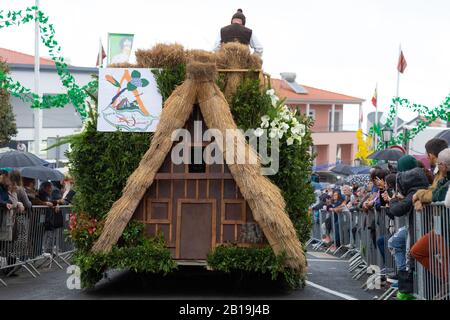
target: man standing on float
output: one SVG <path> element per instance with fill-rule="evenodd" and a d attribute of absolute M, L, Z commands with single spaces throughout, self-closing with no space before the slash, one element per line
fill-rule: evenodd
<path fill-rule="evenodd" d="M 218 51 L 222 43 L 234 42 L 238 42 L 242 44 L 247 45 L 254 49 L 255 53 L 262 57 L 263 50 L 263 46 L 259 42 L 251 29 L 245 27 L 246 19 L 243 13 L 242 9 L 238 9 L 236 13 L 232 16 L 231 24 L 222 28 L 214 46 L 214 51 Z"/>

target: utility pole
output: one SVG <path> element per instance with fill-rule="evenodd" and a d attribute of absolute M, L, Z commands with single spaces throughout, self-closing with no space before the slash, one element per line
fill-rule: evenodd
<path fill-rule="evenodd" d="M 41 94 L 40 93 L 40 57 L 39 53 L 40 35 L 38 16 L 39 8 L 39 0 L 35 0 L 36 11 L 35 14 L 35 50 L 34 59 L 35 57 L 34 64 L 34 90 L 37 95 Z M 42 109 L 36 108 L 34 111 L 34 153 L 39 155 L 40 151 L 41 138 L 42 128 Z"/>

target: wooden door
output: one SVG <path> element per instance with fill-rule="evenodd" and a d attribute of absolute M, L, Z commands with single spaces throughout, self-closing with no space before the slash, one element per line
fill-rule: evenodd
<path fill-rule="evenodd" d="M 215 200 L 193 200 L 179 199 L 177 211 L 177 235 L 176 258 L 182 260 L 206 260 L 208 254 L 215 245 L 216 241 L 216 205 Z"/>

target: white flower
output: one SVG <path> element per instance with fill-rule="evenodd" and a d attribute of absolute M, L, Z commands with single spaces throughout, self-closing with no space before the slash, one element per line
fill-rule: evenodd
<path fill-rule="evenodd" d="M 275 94 L 275 90 L 274 89 L 270 89 L 266 91 L 266 94 L 270 96 L 273 96 Z"/>
<path fill-rule="evenodd" d="M 303 124 L 299 124 L 299 134 L 303 137 L 305 136 L 306 132 L 306 126 Z"/>
<path fill-rule="evenodd" d="M 298 118 L 293 117 L 292 122 L 293 125 L 295 126 L 299 124 L 298 120 L 296 119 Z"/>
<path fill-rule="evenodd" d="M 277 127 L 279 123 L 277 119 L 276 119 L 272 121 L 270 125 L 271 125 L 272 128 L 276 128 Z"/>
<path fill-rule="evenodd" d="M 269 136 L 272 140 L 273 139 L 278 135 L 278 129 L 275 128 L 271 130 L 269 134 Z"/>
<path fill-rule="evenodd" d="M 261 128 L 267 128 L 269 127 L 269 123 L 270 119 L 269 116 L 265 115 L 266 116 L 261 117 L 262 122 L 261 124 Z"/>
<path fill-rule="evenodd" d="M 261 129 L 262 128 L 258 128 L 254 131 L 254 135 L 257 137 L 261 137 L 264 133 L 265 130 Z"/>
<path fill-rule="evenodd" d="M 281 128 L 285 129 L 283 130 L 288 130 L 290 126 L 286 123 L 282 123 Z"/>
<path fill-rule="evenodd" d="M 286 140 L 288 141 L 286 141 L 288 146 L 292 145 L 294 142 L 294 138 L 291 137 Z"/>
<path fill-rule="evenodd" d="M 291 129 L 291 133 L 294 135 L 298 135 L 300 132 L 299 128 L 296 126 L 297 127 L 292 127 Z"/>
<path fill-rule="evenodd" d="M 284 133 L 283 131 L 279 130 L 278 133 L 278 138 L 281 139 L 283 137 Z"/>
<path fill-rule="evenodd" d="M 277 104 L 279 100 L 280 99 L 276 96 L 271 96 L 271 100 L 272 106 L 276 107 Z"/>

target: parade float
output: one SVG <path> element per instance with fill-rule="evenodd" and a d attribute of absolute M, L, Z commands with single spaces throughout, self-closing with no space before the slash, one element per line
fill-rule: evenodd
<path fill-rule="evenodd" d="M 312 156 L 309 152 L 312 142 L 309 129 L 311 121 L 288 109 L 270 88 L 270 78 L 262 72 L 262 61 L 252 54 L 245 45 L 227 44 L 217 53 L 195 50 L 186 51 L 181 45 L 157 44 L 153 49 L 136 51 L 136 64 L 114 65 L 110 66 L 141 77 L 144 69 L 151 69 L 164 102 L 155 133 L 99 132 L 97 121 L 102 107 L 92 107 L 83 133 L 72 139 L 72 150 L 69 155 L 72 173 L 77 183 L 76 212 L 71 225 L 70 235 L 78 249 L 75 263 L 82 269 L 82 280 L 85 286 L 94 285 L 109 268 L 131 269 L 136 272 L 166 273 L 175 272 L 178 265 L 193 265 L 206 267 L 210 270 L 226 272 L 252 272 L 271 275 L 272 279 L 284 279 L 292 288 L 302 285 L 305 279 L 306 261 L 301 243 L 308 239 L 310 227 L 308 207 L 314 200 L 309 180 Z M 173 139 L 173 132 L 185 128 L 192 140 L 187 145 L 187 153 L 207 149 L 212 141 L 194 141 L 195 136 L 204 136 L 207 129 L 214 128 L 225 136 L 229 129 L 253 129 L 257 132 L 265 129 L 276 134 L 279 145 L 279 169 L 272 175 L 262 176 L 259 156 L 254 155 L 256 163 L 227 163 L 227 159 L 237 160 L 239 153 L 227 148 L 215 149 L 223 162 L 191 164 L 173 162 L 171 156 L 177 144 Z M 243 143 L 245 154 L 256 153 L 242 135 L 235 137 Z M 128 86 L 118 78 L 111 77 L 109 72 L 106 80 L 119 88 Z M 101 101 L 94 89 L 90 94 L 94 101 Z M 123 104 L 118 103 L 115 107 L 119 112 Z"/>

